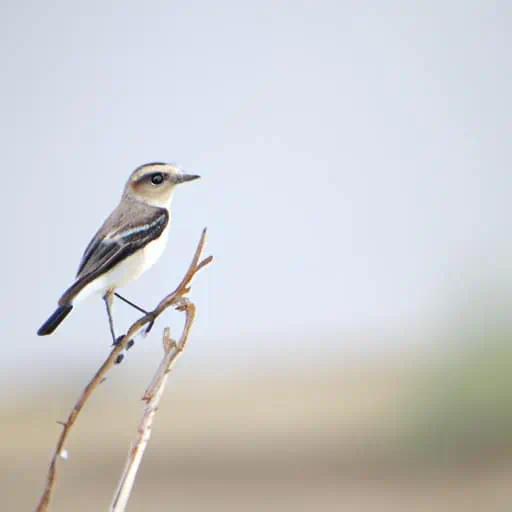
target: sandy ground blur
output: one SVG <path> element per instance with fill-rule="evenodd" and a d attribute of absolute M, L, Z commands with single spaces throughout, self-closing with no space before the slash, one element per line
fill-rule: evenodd
<path fill-rule="evenodd" d="M 510 511 L 512 476 L 512 466 L 504 448 L 477 452 L 463 447 L 463 457 L 438 461 L 436 441 L 425 451 L 414 449 L 415 441 L 407 441 L 406 417 L 414 417 L 421 387 L 433 377 L 418 367 L 399 367 L 386 362 L 322 370 L 318 368 L 251 378 L 240 376 L 189 381 L 178 374 L 172 375 L 129 506 L 130 512 L 179 510 L 274 511 L 346 510 L 355 511 Z M 119 384 L 119 373 L 105 382 L 78 419 L 68 445 L 70 459 L 59 464 L 58 481 L 50 511 L 107 510 L 141 411 L 141 383 Z M 13 511 L 33 510 L 43 488 L 48 461 L 60 428 L 54 421 L 64 419 L 83 382 L 78 377 L 63 389 L 53 386 L 34 395 L 6 399 L 1 422 L 3 449 L 0 484 L 5 506 L 1 510 Z"/>

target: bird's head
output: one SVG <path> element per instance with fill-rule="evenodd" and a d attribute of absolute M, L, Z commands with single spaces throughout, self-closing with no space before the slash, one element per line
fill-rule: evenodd
<path fill-rule="evenodd" d="M 174 188 L 180 184 L 197 179 L 201 176 L 184 173 L 177 165 L 157 162 L 142 165 L 133 171 L 125 187 L 124 194 L 125 195 L 158 207 L 168 207 L 171 199 Z"/>

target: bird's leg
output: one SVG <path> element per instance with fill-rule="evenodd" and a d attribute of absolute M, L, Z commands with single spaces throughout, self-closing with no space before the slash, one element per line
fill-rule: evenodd
<path fill-rule="evenodd" d="M 112 336 L 114 346 L 115 345 L 120 341 L 116 338 L 114 326 L 112 313 L 111 309 L 113 300 L 113 296 L 112 292 L 108 291 L 104 296 L 103 299 L 105 302 L 108 317 L 110 330 Z"/>
<path fill-rule="evenodd" d="M 146 315 L 151 314 L 127 299 L 116 292 L 112 292 L 111 295 L 111 299 L 112 301 L 114 295 L 123 301 Z M 135 344 L 134 339 L 130 339 L 127 343 L 126 346 L 126 350 L 128 350 Z M 122 337 L 120 337 L 113 343 L 116 344 L 123 338 Z M 109 315 L 109 319 L 113 318 L 112 317 L 110 312 Z M 123 361 L 122 360 L 122 357 L 121 357 L 119 362 Z M 108 311 L 108 307 L 107 305 L 107 309 Z M 111 321 L 111 325 L 112 327 L 112 323 Z"/>
<path fill-rule="evenodd" d="M 114 295 L 120 299 L 124 302 L 131 306 L 140 312 L 146 314 L 144 315 L 148 315 L 150 313 L 119 294 L 115 292 Z"/>
<path fill-rule="evenodd" d="M 113 294 L 120 299 L 140 312 L 145 314 L 146 315 L 152 315 L 153 317 L 153 313 L 147 311 L 132 302 L 119 294 L 116 292 Z M 154 318 L 153 318 L 146 329 L 145 333 L 148 334 L 152 328 L 154 324 Z M 130 342 L 128 342 L 127 349 L 131 348 L 132 345 L 133 347 L 133 340 L 130 340 Z"/>

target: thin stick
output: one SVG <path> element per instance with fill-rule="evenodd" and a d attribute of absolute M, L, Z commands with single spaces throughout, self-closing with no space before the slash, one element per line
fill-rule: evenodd
<path fill-rule="evenodd" d="M 180 303 L 183 298 L 190 290 L 190 283 L 197 272 L 213 260 L 212 255 L 199 262 L 205 242 L 207 229 L 203 231 L 191 263 L 183 279 L 176 289 L 159 302 L 156 308 L 133 323 L 118 344 L 114 346 L 107 358 L 84 389 L 71 411 L 59 437 L 56 448 L 49 467 L 45 488 L 35 512 L 43 512 L 47 511 L 56 479 L 56 469 L 58 458 L 64 453 L 64 444 L 75 421 L 92 393 L 105 379 L 106 375 L 114 364 L 118 356 L 125 348 L 129 340 L 133 338 L 146 324 L 152 325 L 159 315 L 163 313 L 167 308 Z"/>
<path fill-rule="evenodd" d="M 164 350 L 164 357 L 159 366 L 156 373 L 142 398 L 145 402 L 142 417 L 138 427 L 136 437 L 130 448 L 122 475 L 111 504 L 110 512 L 124 512 L 130 496 L 141 461 L 150 438 L 154 419 L 159 406 L 160 400 L 163 394 L 168 377 L 173 365 L 181 354 L 187 342 L 189 332 L 195 317 L 196 306 L 184 297 L 176 309 L 185 310 L 186 318 L 185 325 L 180 339 L 177 343 L 170 339 L 169 327 L 165 329 L 163 338 Z"/>

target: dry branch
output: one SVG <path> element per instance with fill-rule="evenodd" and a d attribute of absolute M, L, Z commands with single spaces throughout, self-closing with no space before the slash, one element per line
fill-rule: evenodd
<path fill-rule="evenodd" d="M 176 308 L 185 312 L 186 319 L 182 334 L 178 342 L 173 341 L 170 337 L 170 329 L 166 328 L 163 335 L 164 357 L 157 371 L 143 397 L 145 403 L 141 420 L 138 427 L 136 438 L 129 451 L 123 472 L 111 505 L 110 512 L 124 512 L 145 450 L 150 439 L 153 421 L 159 405 L 160 400 L 163 395 L 168 376 L 173 365 L 183 351 L 187 342 L 189 332 L 195 317 L 195 305 L 184 297 Z"/>
<path fill-rule="evenodd" d="M 133 323 L 118 344 L 114 346 L 108 357 L 84 389 L 70 413 L 66 422 L 62 423 L 63 429 L 59 437 L 56 448 L 49 467 L 45 488 L 35 512 L 45 512 L 48 508 L 56 478 L 56 468 L 59 457 L 65 453 L 64 446 L 71 429 L 77 418 L 91 394 L 104 380 L 108 372 L 114 364 L 121 352 L 125 349 L 128 342 L 147 325 L 145 333 L 149 332 L 155 321 L 166 309 L 172 306 L 178 309 L 185 310 L 187 315 L 185 327 L 180 341 L 182 347 L 170 362 L 170 366 L 181 351 L 187 338 L 188 332 L 194 317 L 195 307 L 184 297 L 190 290 L 190 283 L 197 272 L 212 261 L 212 255 L 200 261 L 206 237 L 206 227 L 203 231 L 192 261 L 184 277 L 176 289 L 161 300 L 154 310 L 143 316 Z"/>

